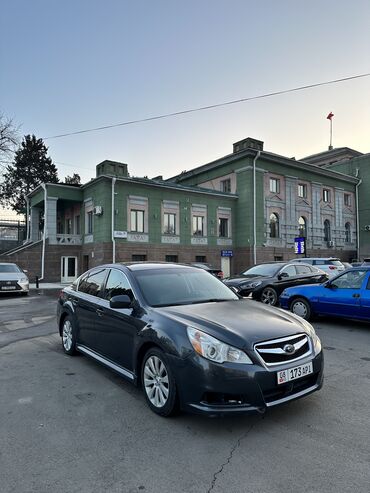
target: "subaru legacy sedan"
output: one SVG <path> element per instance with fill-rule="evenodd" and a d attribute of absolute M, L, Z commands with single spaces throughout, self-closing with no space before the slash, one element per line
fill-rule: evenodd
<path fill-rule="evenodd" d="M 270 407 L 307 395 L 321 388 L 323 376 L 323 358 L 320 341 L 311 325 L 295 315 L 238 296 L 218 279 L 201 269 L 178 264 L 136 263 L 103 265 L 87 271 L 70 287 L 63 288 L 58 301 L 58 326 L 64 351 L 70 355 L 80 352 L 113 370 L 143 389 L 148 406 L 158 415 L 169 416 L 180 409 L 212 416 L 236 413 L 263 412 Z"/>

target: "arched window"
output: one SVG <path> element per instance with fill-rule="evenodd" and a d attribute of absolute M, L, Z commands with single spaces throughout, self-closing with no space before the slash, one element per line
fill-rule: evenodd
<path fill-rule="evenodd" d="M 305 217 L 301 216 L 298 221 L 299 236 L 302 237 L 307 237 L 307 228 L 306 221 Z"/>
<path fill-rule="evenodd" d="M 351 243 L 352 239 L 351 236 L 351 225 L 348 221 L 345 225 L 345 242 L 347 243 Z"/>
<path fill-rule="evenodd" d="M 271 213 L 270 218 L 270 237 L 273 238 L 278 238 L 279 236 L 279 216 L 275 213 Z"/>
<path fill-rule="evenodd" d="M 324 223 L 324 240 L 327 241 L 331 241 L 331 229 L 330 222 L 329 220 L 325 220 Z"/>

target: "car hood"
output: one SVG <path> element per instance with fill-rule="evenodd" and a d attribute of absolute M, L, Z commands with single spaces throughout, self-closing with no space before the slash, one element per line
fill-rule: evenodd
<path fill-rule="evenodd" d="M 292 314 L 276 308 L 271 307 L 255 301 L 243 299 L 245 300 L 206 303 L 199 304 L 157 308 L 156 310 L 167 317 L 200 329 L 228 344 L 236 346 L 242 349 L 251 349 L 256 342 L 292 335 L 308 331 L 301 321 Z"/>
<path fill-rule="evenodd" d="M 0 273 L 0 281 L 8 281 L 19 280 L 19 279 L 27 277 L 26 274 L 20 273 L 22 272 L 16 273 L 16 272 L 14 273 Z"/>
<path fill-rule="evenodd" d="M 237 276 L 232 276 L 224 280 L 225 285 L 226 284 L 235 284 L 246 283 L 256 281 L 263 281 L 271 279 L 274 279 L 270 276 L 265 276 L 245 275 L 235 275 Z"/>

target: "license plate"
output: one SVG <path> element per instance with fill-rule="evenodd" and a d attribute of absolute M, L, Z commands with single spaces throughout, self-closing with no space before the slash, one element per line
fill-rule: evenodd
<path fill-rule="evenodd" d="M 4 290 L 15 290 L 16 288 L 16 286 L 2 286 L 1 289 Z"/>
<path fill-rule="evenodd" d="M 313 373 L 313 369 L 312 362 L 309 363 L 277 372 L 277 384 L 283 384 L 293 380 L 295 380 L 310 374 Z"/>

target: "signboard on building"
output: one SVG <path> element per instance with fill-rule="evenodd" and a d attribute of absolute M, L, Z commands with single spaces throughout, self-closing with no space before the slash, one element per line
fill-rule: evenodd
<path fill-rule="evenodd" d="M 114 238 L 127 238 L 127 231 L 114 231 Z"/>
<path fill-rule="evenodd" d="M 306 238 L 304 237 L 296 237 L 294 240 L 294 245 L 295 253 L 298 254 L 305 254 L 306 252 Z"/>
<path fill-rule="evenodd" d="M 221 250 L 221 257 L 233 257 L 233 250 Z"/>

